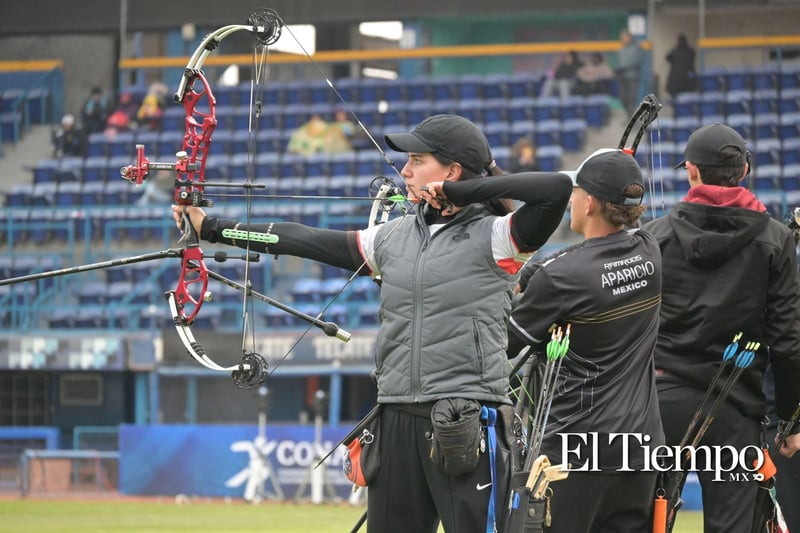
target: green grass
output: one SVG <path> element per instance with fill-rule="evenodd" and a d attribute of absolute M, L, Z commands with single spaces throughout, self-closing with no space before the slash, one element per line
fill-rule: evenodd
<path fill-rule="evenodd" d="M 364 506 L 292 504 L 263 503 L 259 505 L 250 505 L 237 501 L 229 503 L 199 499 L 178 506 L 172 499 L 165 498 L 151 501 L 117 499 L 85 501 L 80 500 L 16 499 L 0 500 L 0 532 L 65 532 L 97 533 L 114 532 L 259 532 L 292 533 L 298 532 L 331 533 L 349 532 L 364 511 Z M 702 531 L 702 515 L 698 512 L 680 512 L 674 533 L 697 533 Z"/>

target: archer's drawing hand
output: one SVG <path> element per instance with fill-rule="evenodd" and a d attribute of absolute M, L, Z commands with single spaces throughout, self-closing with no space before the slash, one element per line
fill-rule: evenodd
<path fill-rule="evenodd" d="M 421 193 L 419 197 L 433 207 L 442 210 L 446 215 L 448 209 L 452 210 L 452 203 L 448 201 L 447 197 L 443 190 L 443 181 L 429 182 L 426 186 L 420 188 Z"/>
<path fill-rule="evenodd" d="M 800 433 L 789 435 L 785 440 L 783 445 L 780 449 L 779 452 L 783 455 L 788 458 L 792 457 L 800 448 Z"/>
<path fill-rule="evenodd" d="M 172 206 L 173 218 L 179 230 L 184 231 L 183 225 L 184 221 L 183 213 L 185 213 L 198 235 L 200 234 L 202 223 L 206 215 L 202 209 L 198 207 L 174 205 Z"/>

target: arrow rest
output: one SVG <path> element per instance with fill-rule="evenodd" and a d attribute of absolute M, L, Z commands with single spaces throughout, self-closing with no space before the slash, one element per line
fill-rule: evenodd
<path fill-rule="evenodd" d="M 259 354 L 255 352 L 245 352 L 239 365 L 238 369 L 232 371 L 231 376 L 237 387 L 244 389 L 253 389 L 265 382 L 269 374 L 269 366 L 266 360 Z"/>

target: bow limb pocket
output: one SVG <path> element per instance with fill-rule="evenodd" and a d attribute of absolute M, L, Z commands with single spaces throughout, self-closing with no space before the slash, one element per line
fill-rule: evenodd
<path fill-rule="evenodd" d="M 477 466 L 479 461 L 483 439 L 481 422 L 480 418 L 481 406 L 477 401 L 458 398 L 446 398 L 436 402 L 431 411 L 431 417 L 433 432 L 430 457 L 434 464 L 445 474 L 451 476 L 460 476 L 472 472 Z"/>

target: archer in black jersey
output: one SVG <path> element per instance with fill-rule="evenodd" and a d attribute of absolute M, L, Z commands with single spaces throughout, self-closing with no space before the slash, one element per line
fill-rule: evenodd
<path fill-rule="evenodd" d="M 640 169 L 633 158 L 619 150 L 602 150 L 589 157 L 577 171 L 571 203 L 571 228 L 587 240 L 539 264 L 525 266 L 522 275 L 524 292 L 509 321 L 509 357 L 515 357 L 526 344 L 539 353 L 549 339 L 551 325 L 571 326 L 570 349 L 561 365 L 541 451 L 553 463 L 570 463 L 570 477 L 554 485 L 551 502 L 552 526 L 549 532 L 597 532 L 606 530 L 638 532 L 648 531 L 657 472 L 653 470 L 648 450 L 664 443 L 656 393 L 653 354 L 658 328 L 661 285 L 661 257 L 657 242 L 647 231 L 623 229 L 636 223 L 642 211 L 641 200 L 644 191 Z"/>

